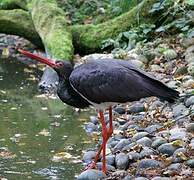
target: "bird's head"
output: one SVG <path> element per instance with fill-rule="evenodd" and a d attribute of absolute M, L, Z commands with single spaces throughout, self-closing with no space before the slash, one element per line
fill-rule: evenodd
<path fill-rule="evenodd" d="M 21 49 L 18 49 L 19 52 L 24 55 L 30 58 L 37 60 L 37 61 L 47 65 L 54 69 L 57 73 L 60 78 L 64 78 L 65 79 L 69 78 L 70 75 L 73 69 L 73 65 L 70 62 L 66 61 L 56 61 L 43 57 L 40 56 L 29 52 Z"/>

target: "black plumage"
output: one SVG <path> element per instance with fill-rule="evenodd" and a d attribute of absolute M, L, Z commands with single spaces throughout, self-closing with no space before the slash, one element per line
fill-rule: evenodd
<path fill-rule="evenodd" d="M 131 101 L 135 101 L 145 97 L 154 96 L 158 97 L 167 101 L 172 102 L 179 96 L 178 92 L 168 87 L 161 82 L 152 77 L 148 74 L 132 65 L 127 61 L 119 60 L 106 59 L 102 60 L 98 60 L 89 62 L 85 64 L 79 66 L 74 69 L 70 75 L 69 79 L 70 83 L 76 91 L 91 102 L 97 103 L 97 104 L 105 102 L 112 102 L 123 103 Z"/>

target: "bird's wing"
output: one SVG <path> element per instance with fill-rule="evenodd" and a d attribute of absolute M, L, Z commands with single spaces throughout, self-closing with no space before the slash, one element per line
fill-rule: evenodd
<path fill-rule="evenodd" d="M 149 91 L 145 88 L 146 83 L 145 78 L 141 73 L 135 71 L 133 66 L 130 66 L 128 62 L 126 67 L 118 62 L 112 61 L 114 62 L 104 61 L 100 61 L 98 62 L 93 62 L 82 65 L 76 68 L 72 73 L 69 78 L 70 82 L 74 89 L 87 99 L 92 102 L 96 103 L 107 102 L 118 102 L 123 103 L 125 102 L 138 100 L 143 97 L 146 97 L 151 95 Z"/>

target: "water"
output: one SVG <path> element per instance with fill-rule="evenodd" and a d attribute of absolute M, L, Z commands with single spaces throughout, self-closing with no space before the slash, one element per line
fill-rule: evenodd
<path fill-rule="evenodd" d="M 80 161 L 82 154 L 82 150 L 92 147 L 91 141 L 83 129 L 83 122 L 88 118 L 89 114 L 88 112 L 77 113 L 71 107 L 65 106 L 60 100 L 40 97 L 37 88 L 38 81 L 36 78 L 41 76 L 41 71 L 36 68 L 33 68 L 22 64 L 16 60 L 4 59 L 0 59 L 0 176 L 9 179 L 69 179 L 74 179 L 75 175 L 81 172 L 82 165 Z"/>

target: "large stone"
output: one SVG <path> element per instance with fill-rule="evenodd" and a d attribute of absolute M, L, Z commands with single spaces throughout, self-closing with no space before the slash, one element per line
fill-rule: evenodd
<path fill-rule="evenodd" d="M 152 159 L 144 159 L 140 161 L 138 165 L 138 170 L 142 169 L 151 168 L 158 168 L 162 166 L 162 163 L 159 161 Z"/>
<path fill-rule="evenodd" d="M 101 171 L 96 170 L 92 169 L 89 169 L 91 170 L 87 170 L 83 172 L 79 175 L 77 179 L 80 180 L 102 180 L 107 176 Z"/>
<path fill-rule="evenodd" d="M 129 159 L 128 155 L 123 153 L 119 153 L 118 155 L 117 153 L 115 160 L 116 168 L 119 169 L 124 169 L 124 170 L 128 168 L 129 163 Z"/>
<path fill-rule="evenodd" d="M 151 139 L 147 137 L 144 137 L 136 141 L 138 145 L 139 144 L 143 146 L 147 146 L 150 147 L 152 143 Z"/>
<path fill-rule="evenodd" d="M 136 141 L 150 134 L 146 132 L 138 132 L 140 133 L 136 133 L 132 138 L 132 141 Z"/>
<path fill-rule="evenodd" d="M 174 146 L 170 143 L 166 143 L 164 144 L 163 144 L 158 147 L 158 151 L 163 154 L 165 154 L 169 156 L 173 155 L 173 154 L 177 148 L 177 147 Z"/>
<path fill-rule="evenodd" d="M 161 137 L 158 137 L 153 141 L 151 146 L 154 148 L 157 148 L 161 145 L 168 142 L 167 141 L 167 140 Z"/>

